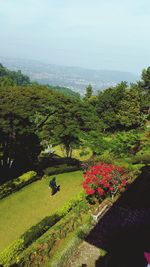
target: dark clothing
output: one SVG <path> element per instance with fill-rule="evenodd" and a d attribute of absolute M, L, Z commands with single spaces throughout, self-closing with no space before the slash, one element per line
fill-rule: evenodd
<path fill-rule="evenodd" d="M 56 187 L 56 181 L 53 179 L 52 179 L 49 184 L 49 185 L 51 188 Z"/>
<path fill-rule="evenodd" d="M 56 182 L 55 176 L 51 181 L 50 180 L 49 186 L 52 190 L 51 195 L 53 195 L 58 191 L 60 190 L 60 186 L 58 185 L 57 187 Z"/>

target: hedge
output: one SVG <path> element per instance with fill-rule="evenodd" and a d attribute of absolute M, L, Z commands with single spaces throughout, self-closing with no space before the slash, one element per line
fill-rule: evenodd
<path fill-rule="evenodd" d="M 72 208 L 78 205 L 82 198 L 82 194 L 81 193 L 74 198 L 63 205 L 64 206 L 56 210 L 55 214 L 48 216 L 41 220 L 40 222 L 33 226 L 24 233 L 24 234 L 20 237 L 24 239 L 24 246 L 27 247 L 34 241 L 42 235 L 51 227 L 54 225 L 64 217 L 68 212 L 72 210 Z"/>
<path fill-rule="evenodd" d="M 29 184 L 38 179 L 37 174 L 35 171 L 30 171 L 26 173 L 17 178 L 7 182 L 7 183 L 1 185 L 0 188 L 0 199 L 1 199 L 7 196 L 12 193 L 17 191 L 23 187 Z"/>
<path fill-rule="evenodd" d="M 0 266 L 2 266 L 9 267 L 11 262 L 16 258 L 16 263 L 18 260 L 17 258 L 20 253 L 24 248 L 24 240 L 20 238 L 16 240 L 9 246 L 0 253 Z"/>
<path fill-rule="evenodd" d="M 34 241 L 42 235 L 51 227 L 54 225 L 64 217 L 70 211 L 79 204 L 82 198 L 82 194 L 81 193 L 68 202 L 62 207 L 56 210 L 56 213 L 48 217 L 46 217 L 40 222 L 25 232 L 21 237 L 16 240 L 10 245 L 0 253 L 0 265 L 2 265 L 5 267 L 10 266 L 12 262 L 12 255 L 14 255 L 13 259 L 17 264 L 18 259 L 18 255 Z"/>
<path fill-rule="evenodd" d="M 71 211 L 68 215 L 63 218 L 44 234 L 35 242 L 29 247 L 19 255 L 20 260 L 19 261 L 18 266 L 37 266 L 35 265 L 41 266 L 48 262 L 49 260 L 53 258 L 54 248 L 55 245 L 57 241 L 65 239 L 68 235 L 69 234 L 73 232 L 82 225 L 85 225 L 85 215 L 88 220 L 92 221 L 91 217 L 87 212 L 89 208 L 88 208 L 87 204 L 83 201 Z M 81 228 L 77 233 L 78 233 L 78 239 L 83 238 L 85 235 L 84 230 L 83 232 Z M 16 263 L 15 261 L 14 264 Z"/>
<path fill-rule="evenodd" d="M 77 247 L 85 237 L 89 234 L 92 229 L 94 225 L 93 222 L 92 217 L 88 214 L 89 215 L 85 215 L 82 226 L 80 226 L 73 232 L 69 234 L 61 245 L 61 246 L 57 251 L 55 254 L 46 265 L 48 267 L 60 267 L 65 266 L 65 262 L 66 264 L 68 260 Z"/>
<path fill-rule="evenodd" d="M 47 175 L 51 175 L 60 174 L 66 172 L 70 172 L 75 171 L 80 169 L 80 167 L 76 165 L 71 165 L 64 164 L 56 166 L 53 167 L 49 167 L 44 170 L 44 174 Z"/>

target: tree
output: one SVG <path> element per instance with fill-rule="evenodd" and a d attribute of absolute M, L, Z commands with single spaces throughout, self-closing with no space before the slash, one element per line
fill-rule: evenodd
<path fill-rule="evenodd" d="M 93 91 L 91 84 L 90 84 L 86 87 L 86 91 L 84 99 L 87 100 L 89 100 L 91 98 Z"/>
<path fill-rule="evenodd" d="M 20 85 L 29 85 L 30 83 L 30 78 L 27 76 L 22 74 L 20 70 L 19 69 L 16 73 L 16 71 L 11 71 L 6 68 L 0 63 L 0 88 L 2 85 L 4 81 L 4 85 L 5 84 L 7 80 L 7 85 L 15 85 L 13 84 Z"/>
<path fill-rule="evenodd" d="M 117 117 L 119 121 L 120 125 L 124 126 L 124 128 L 135 128 L 139 126 L 143 123 L 143 119 L 144 119 L 142 112 L 141 114 L 140 100 L 138 92 L 136 90 L 132 90 L 128 89 L 124 92 L 124 96 L 123 99 L 119 102 L 120 106 L 119 110 L 117 114 Z"/>
<path fill-rule="evenodd" d="M 80 145 L 80 129 L 78 121 L 76 117 L 75 108 L 74 110 L 75 105 L 79 102 L 77 102 L 71 99 L 61 95 L 61 98 L 57 97 L 57 99 L 55 99 L 55 107 L 57 107 L 55 110 L 54 114 L 49 114 L 49 116 L 45 122 L 42 129 L 42 134 L 45 139 L 47 139 L 47 141 L 51 140 L 51 143 L 57 144 L 55 143 L 61 144 L 63 148 L 65 151 L 67 157 L 72 157 L 72 150 Z"/>
<path fill-rule="evenodd" d="M 124 91 L 125 91 L 127 87 L 127 83 L 126 82 L 122 82 L 122 83 L 113 88 L 109 88 L 99 93 L 97 101 L 97 105 L 96 107 L 97 113 L 100 119 L 102 120 L 106 130 L 114 130 L 118 128 L 120 123 L 119 122 L 117 115 L 118 112 L 120 108 L 120 101 L 123 99 L 124 95 Z"/>
<path fill-rule="evenodd" d="M 37 160 L 37 158 L 41 150 L 40 140 L 37 131 L 41 130 L 37 127 L 37 123 L 33 119 L 36 112 L 41 112 L 45 110 L 50 104 L 53 98 L 53 93 L 45 87 L 39 86 L 27 86 L 25 89 L 24 86 L 2 87 L 0 91 L 0 96 L 1 100 L 0 107 L 0 134 L 1 164 L 3 168 L 8 169 L 13 166 L 17 169 L 24 166 L 30 166 L 34 164 Z"/>
<path fill-rule="evenodd" d="M 143 70 L 142 73 L 141 77 L 142 79 L 141 83 L 140 84 L 144 90 L 146 90 L 149 94 L 150 92 L 150 67 L 148 67 L 148 68 Z"/>

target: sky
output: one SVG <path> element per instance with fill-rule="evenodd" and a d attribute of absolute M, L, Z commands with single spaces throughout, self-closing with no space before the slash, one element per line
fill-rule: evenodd
<path fill-rule="evenodd" d="M 74 66 L 84 67 L 92 69 L 101 69 L 127 71 L 138 74 L 144 68 L 150 66 L 150 0 L 58 0 L 0 0 L 0 56 L 9 57 L 30 59 L 57 65 Z"/>

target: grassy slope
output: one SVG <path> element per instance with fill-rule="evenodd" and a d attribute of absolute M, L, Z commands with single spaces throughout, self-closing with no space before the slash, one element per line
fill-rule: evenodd
<path fill-rule="evenodd" d="M 44 217 L 53 213 L 56 209 L 60 207 L 67 201 L 77 194 L 80 189 L 81 191 L 82 172 L 78 171 L 77 172 L 67 173 L 57 175 L 57 183 L 61 185 L 61 190 L 55 196 L 50 196 L 50 190 L 48 186 L 50 178 L 45 178 L 28 186 L 4 199 L 0 201 L 0 250 L 4 249 L 7 245 L 18 237 L 26 230 L 38 222 Z"/>
<path fill-rule="evenodd" d="M 83 161 L 89 159 L 92 155 L 92 150 L 91 152 L 90 148 L 82 148 L 78 149 L 73 149 L 72 157 L 81 161 Z M 53 148 L 55 152 L 58 156 L 64 157 L 66 156 L 63 150 L 62 150 L 60 145 L 58 145 L 54 147 Z M 82 154 L 83 152 L 83 156 Z"/>

